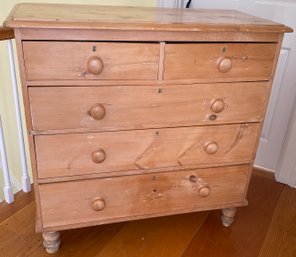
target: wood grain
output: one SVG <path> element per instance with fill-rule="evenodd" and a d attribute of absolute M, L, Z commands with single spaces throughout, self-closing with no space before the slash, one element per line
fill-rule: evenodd
<path fill-rule="evenodd" d="M 157 79 L 159 56 L 159 44 L 147 43 L 114 43 L 92 42 L 36 42 L 25 41 L 23 44 L 24 58 L 26 69 L 27 80 L 44 80 L 57 79 L 61 80 L 74 79 L 84 80 L 89 79 L 141 79 Z M 102 61 L 102 71 L 97 74 L 91 73 L 88 66 L 90 60 L 95 57 Z"/>
<path fill-rule="evenodd" d="M 208 212 L 198 212 L 200 213 L 195 213 L 150 219 L 126 223 L 124 226 L 102 250 L 95 257 L 120 256 L 163 257 L 180 257 L 193 237 L 208 215 Z"/>
<path fill-rule="evenodd" d="M 20 205 L 22 200 L 26 201 L 25 207 L 18 211 L 2 222 L 0 224 L 0 248 L 5 257 L 11 257 L 20 256 L 27 256 L 39 247 L 42 243 L 42 241 L 39 234 L 36 234 L 34 230 L 35 206 L 35 202 L 27 203 L 32 197 L 24 198 L 22 199 L 15 199 L 16 205 Z"/>
<path fill-rule="evenodd" d="M 30 106 L 34 130 L 42 131 L 51 130 L 61 130 L 65 129 L 69 132 L 94 131 L 111 131 L 131 129 L 143 129 L 150 128 L 217 124 L 232 123 L 259 122 L 264 116 L 263 108 L 267 99 L 266 94 L 270 86 L 269 82 L 255 82 L 253 83 L 235 83 L 180 85 L 127 87 L 122 86 L 108 87 L 47 87 L 29 88 Z M 92 107 L 97 104 L 101 104 L 105 109 L 105 117 L 99 120 L 92 118 L 89 113 Z M 222 99 L 226 105 L 221 113 L 214 113 L 211 109 L 211 103 L 216 99 Z M 209 118 L 212 114 L 216 115 L 215 120 Z"/>
<path fill-rule="evenodd" d="M 200 248 L 211 248 L 213 252 L 203 251 L 210 257 L 218 256 L 237 257 L 257 257 L 262 244 L 266 250 L 275 251 L 280 256 L 295 256 L 293 239 L 295 210 L 294 206 L 295 196 L 295 190 L 287 187 L 261 175 L 260 171 L 253 174 L 248 197 L 250 206 L 238 209 L 238 217 L 231 228 L 222 228 L 220 221 L 220 211 L 206 212 L 202 212 L 120 223 L 62 231 L 62 244 L 58 256 L 84 257 L 119 257 L 118 252 L 124 253 L 128 256 L 162 257 L 199 256 Z M 13 204 L 18 206 L 24 202 L 29 203 L 24 208 L 15 210 L 11 215 L 0 224 L 0 247 L 7 257 L 21 256 L 26 257 L 44 257 L 48 256 L 42 245 L 41 235 L 34 232 L 34 219 L 35 205 L 30 201 L 31 195 L 23 194 L 24 198 L 17 198 Z M 198 238 L 206 237 L 206 240 L 197 241 L 193 240 L 195 234 L 200 234 Z M 3 213 L 10 206 L 2 205 L 0 209 Z M 271 233 L 277 238 L 270 237 Z M 236 238 L 236 234 L 243 235 Z M 194 252 L 192 248 L 198 249 Z M 276 223 L 276 232 L 274 226 Z"/>
<path fill-rule="evenodd" d="M 37 218 L 37 231 L 47 232 L 117 222 L 206 210 L 237 207 L 247 204 L 246 195 L 255 153 L 255 146 L 259 139 L 258 127 L 261 128 L 283 34 L 292 30 L 288 27 L 234 11 L 168 9 L 95 6 L 87 5 L 19 4 L 12 12 L 5 24 L 15 28 L 27 123 L 30 134 L 30 147 L 36 194 Z M 271 219 L 243 217 L 240 232 L 234 228 L 229 240 L 221 244 L 226 256 L 239 252 L 239 256 L 245 256 L 238 250 L 252 246 L 252 257 L 256 256 Z M 185 254 L 192 256 L 199 252 L 206 256 L 221 256 L 216 244 L 224 236 L 211 225 L 211 220 L 217 221 L 221 218 L 213 211 L 192 239 L 194 229 L 188 231 L 188 239 L 191 243 Z M 116 255 L 117 244 L 126 239 L 124 229 L 116 235 L 121 226 L 113 225 L 111 230 L 110 237 L 99 246 L 98 253 L 90 249 L 89 254 Z M 251 222 L 259 223 L 255 243 L 246 241 L 235 245 L 231 238 L 248 237 Z M 24 256 L 33 255 L 40 256 L 41 247 L 39 243 L 36 248 L 23 252 Z M 258 209 L 270 210 L 272 198 L 268 196 L 260 200 L 265 202 Z M 176 251 L 180 256 L 185 249 L 185 240 Z M 195 242 L 203 242 L 207 247 L 195 248 Z M 133 248 L 125 247 L 121 255 L 128 254 Z M 11 229 L 14 240 L 18 239 L 17 231 Z M 138 226 L 131 226 L 130 232 L 137 233 Z M 106 243 L 114 236 L 114 245 Z M 210 232 L 201 233 L 208 226 Z M 158 248 L 151 247 L 151 255 Z M 141 255 L 141 251 L 135 250 L 135 254 Z M 276 190 L 270 196 L 277 196 Z M 208 134 L 210 139 L 203 141 Z M 180 236 L 175 233 L 174 240 Z"/>
<path fill-rule="evenodd" d="M 182 172 L 171 172 L 155 174 L 148 174 L 111 178 L 74 181 L 39 185 L 39 189 L 41 200 L 41 209 L 43 224 L 43 229 L 62 229 L 78 227 L 89 225 L 101 224 L 121 221 L 127 219 L 136 219 L 202 210 L 226 207 L 235 203 L 243 205 L 245 189 L 249 175 L 249 165 L 184 171 Z M 94 211 L 91 204 L 94 199 L 99 197 L 105 200 L 105 208 L 100 211 Z M 199 197 L 199 185 L 208 185 L 211 191 L 209 197 Z M 195 183 L 190 180 L 190 176 L 194 176 L 198 179 Z"/>
<path fill-rule="evenodd" d="M 254 147 L 258 127 L 258 123 L 245 125 L 232 125 L 201 127 L 175 128 L 169 129 L 147 130 L 129 131 L 121 132 L 54 135 L 47 136 L 41 135 L 35 137 L 35 141 L 37 156 L 38 178 L 49 178 L 91 174 L 96 173 L 106 173 L 105 176 L 110 176 L 113 174 L 106 174 L 116 171 L 121 171 L 121 175 L 126 175 L 124 171 L 141 170 L 144 172 L 150 169 L 170 167 L 179 167 L 193 165 L 202 166 L 225 165 L 234 163 L 248 163 L 253 159 Z M 99 163 L 93 162 L 93 154 L 100 149 L 104 150 L 105 157 L 103 161 Z M 213 154 L 206 153 L 208 142 L 214 142 L 217 147 L 217 152 Z"/>
<path fill-rule="evenodd" d="M 178 9 L 160 8 L 158 9 L 146 7 L 128 7 L 88 5 L 46 4 L 19 4 L 5 22 L 6 26 L 17 27 L 60 28 L 99 29 L 142 30 L 191 31 L 229 31 L 268 32 L 291 32 L 292 29 L 281 24 L 265 20 L 236 11 L 232 10 Z"/>
<path fill-rule="evenodd" d="M 295 233 L 296 229 L 296 225 L 295 221 L 296 217 L 296 198 L 295 189 L 287 187 L 285 187 L 280 197 L 279 201 L 277 205 L 269 228 L 259 253 L 258 257 L 274 257 L 281 256 L 290 257 L 294 257 L 296 253 L 296 235 Z"/>
<path fill-rule="evenodd" d="M 13 39 L 14 37 L 14 33 L 13 29 L 9 28 L 6 28 L 2 26 L 0 26 L 0 41 L 3 40 Z"/>
<path fill-rule="evenodd" d="M 272 74 L 273 62 L 275 57 L 274 55 L 276 44 L 266 44 L 246 43 L 242 44 L 234 43 L 213 43 L 209 44 L 205 43 L 199 44 L 185 44 L 166 44 L 165 55 L 165 68 L 164 79 L 167 80 L 181 79 L 208 78 L 209 80 L 213 80 L 223 82 L 225 79 L 230 78 L 234 81 L 270 80 Z M 223 58 L 227 58 L 232 64 L 232 68 L 226 72 L 219 71 L 219 62 Z"/>
<path fill-rule="evenodd" d="M 26 121 L 27 131 L 31 130 L 32 128 L 31 113 L 30 115 L 29 102 L 28 91 L 26 81 L 26 70 L 22 48 L 22 37 L 21 32 L 18 28 L 14 30 L 15 34 L 15 41 L 17 52 L 18 61 L 19 69 L 19 73 L 21 81 L 22 94 L 24 109 L 25 117 Z M 34 157 L 34 153 L 32 145 L 30 145 L 30 158 Z"/>
<path fill-rule="evenodd" d="M 28 193 L 25 193 L 22 191 L 19 192 L 14 195 L 15 201 L 13 204 L 9 204 L 5 202 L 4 201 L 0 203 L 0 223 L 15 213 L 20 210 L 33 201 L 34 201 L 34 190 L 33 190 Z"/>
<path fill-rule="evenodd" d="M 25 65 L 23 57 L 22 46 L 21 32 L 19 29 L 15 29 L 15 40 L 17 51 L 19 65 L 20 73 L 20 77 L 22 85 L 22 93 L 24 109 L 26 122 L 28 136 L 27 137 L 29 145 L 29 150 L 31 165 L 33 180 L 34 191 L 36 207 L 37 211 L 36 212 L 35 225 L 36 223 L 36 231 L 39 231 L 40 225 L 42 221 L 40 213 L 40 201 L 38 189 L 37 178 L 37 169 L 35 152 L 35 148 L 33 138 L 33 136 L 28 133 L 28 131 L 32 129 L 31 115 L 30 112 L 28 92 L 26 82 Z"/>
<path fill-rule="evenodd" d="M 61 236 L 62 241 L 59 252 L 55 255 L 60 256 L 79 257 L 84 256 L 95 257 L 112 239 L 121 229 L 126 223 L 116 223 L 112 224 L 92 227 L 83 228 L 72 230 L 66 231 L 62 231 Z M 36 250 L 27 256 L 34 257 L 47 257 L 49 256 L 45 251 L 41 244 Z M 41 235 L 38 236 L 41 238 Z"/>
<path fill-rule="evenodd" d="M 274 32 L 266 32 L 262 33 L 258 32 L 251 33 L 242 31 L 212 31 L 209 33 L 206 31 L 178 31 L 178 37 L 176 37 L 176 31 L 153 31 L 148 30 L 136 32 L 132 30 L 118 30 L 114 29 L 98 30 L 65 29 L 35 28 L 22 28 L 22 38 L 25 40 L 77 40 L 77 34 L 79 34 L 79 39 L 85 41 L 93 40 L 94 41 L 118 41 L 159 42 L 163 41 L 170 42 L 217 42 L 217 38 L 222 37 L 225 42 L 278 42 L 278 33 Z"/>
<path fill-rule="evenodd" d="M 220 224 L 221 211 L 212 211 L 190 244 L 188 248 L 182 257 L 202 256 L 215 257 L 217 256 L 222 257 L 251 257 L 258 256 L 258 254 L 270 224 L 274 210 L 281 195 L 284 185 L 274 182 L 274 181 L 261 176 L 254 175 L 251 180 L 247 198 L 249 203 L 248 207 L 238 209 L 235 220 L 231 228 L 223 228 Z"/>
<path fill-rule="evenodd" d="M 34 257 L 48 256 L 43 247 L 42 242 L 41 234 L 36 234 L 34 230 L 35 203 L 31 202 L 22 209 L 16 212 L 0 224 L 0 247 L 6 257 L 11 257 L 20 256 L 25 257 L 30 256 Z M 123 225 L 123 223 L 111 224 L 113 225 L 93 227 L 63 232 L 62 237 L 65 240 L 61 246 L 61 256 L 81 257 L 84 254 L 87 254 L 83 256 L 95 256 L 97 250 L 103 247 L 106 243 L 110 241 L 113 237 Z M 21 205 L 21 199 L 16 199 L 14 204 Z"/>

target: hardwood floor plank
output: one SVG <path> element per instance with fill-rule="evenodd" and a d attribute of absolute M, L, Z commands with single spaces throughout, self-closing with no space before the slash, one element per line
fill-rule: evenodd
<path fill-rule="evenodd" d="M 113 224 L 99 226 L 76 229 L 64 231 L 61 232 L 61 239 L 62 241 L 59 252 L 52 256 L 75 257 L 93 257 L 97 255 L 103 248 L 118 232 L 125 223 L 117 223 Z M 48 255 L 44 250 L 43 246 L 41 246 L 29 256 L 32 257 L 48 257 Z"/>
<path fill-rule="evenodd" d="M 15 200 L 13 203 L 9 204 L 5 202 L 1 202 L 0 205 L 0 223 L 14 214 L 29 204 L 33 201 L 34 201 L 34 192 L 32 189 L 32 191 L 28 193 L 23 193 L 25 192 L 21 191 L 15 194 Z"/>
<path fill-rule="evenodd" d="M 296 257 L 296 190 L 285 186 L 277 205 L 273 216 L 272 221 L 266 236 L 259 254 L 259 257 Z"/>
<path fill-rule="evenodd" d="M 269 179 L 273 181 L 275 181 L 275 174 L 274 172 L 259 168 L 253 168 L 253 175 L 258 176 L 265 177 L 263 178 Z"/>
<path fill-rule="evenodd" d="M 25 254 L 35 249 L 41 245 L 42 241 L 40 235 L 36 234 L 34 229 L 35 213 L 35 204 L 36 203 L 32 202 L 26 206 L 16 213 L 0 223 L 1 244 L 0 249 L 0 254 L 2 257 L 1 253 L 5 253 L 5 257 L 27 256 Z"/>
<path fill-rule="evenodd" d="M 96 257 L 174 257 L 180 257 L 199 228 L 207 217 L 208 212 L 198 212 L 200 213 L 195 213 L 150 219 L 128 222 L 125 225 L 119 232 L 104 248 Z"/>
<path fill-rule="evenodd" d="M 35 201 L 29 204 L 22 209 L 18 212 L 11 216 L 7 219 L 0 223 L 1 225 L 6 227 L 8 229 L 14 233 L 18 235 L 27 236 L 31 234 L 34 230 L 34 227 L 32 227 L 32 223 L 34 223 L 35 219 Z"/>
<path fill-rule="evenodd" d="M 252 177 L 248 194 L 249 206 L 245 207 L 239 208 L 233 225 L 229 228 L 222 227 L 220 219 L 221 211 L 212 211 L 194 238 L 185 252 L 181 257 L 196 257 L 200 256 L 215 257 L 253 257 L 258 255 L 262 243 L 271 221 L 273 212 L 277 202 L 283 189 L 283 185 L 260 176 L 254 176 Z"/>
<path fill-rule="evenodd" d="M 35 202 L 33 202 L 11 216 L 0 224 L 0 237 L 1 241 L 0 246 L 0 257 L 2 252 L 6 253 L 5 257 L 20 257 L 35 256 L 37 257 L 48 256 L 43 247 L 41 234 L 35 234 Z M 123 225 L 123 223 L 116 224 L 113 224 L 102 226 L 83 228 L 75 230 L 62 231 L 62 242 L 60 250 L 57 256 L 69 256 L 73 257 L 90 256 L 95 256 L 100 250 L 117 232 Z"/>

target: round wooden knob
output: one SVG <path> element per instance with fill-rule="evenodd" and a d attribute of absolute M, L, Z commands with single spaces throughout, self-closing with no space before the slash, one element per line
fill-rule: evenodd
<path fill-rule="evenodd" d="M 106 154 L 104 150 L 103 149 L 99 149 L 95 151 L 92 154 L 92 158 L 93 162 L 98 163 L 102 163 L 106 158 Z"/>
<path fill-rule="evenodd" d="M 89 58 L 89 59 L 87 63 L 87 68 L 88 72 L 92 74 L 97 75 L 102 72 L 102 71 L 104 67 L 103 61 L 98 57 L 94 56 L 96 57 L 93 57 Z"/>
<path fill-rule="evenodd" d="M 229 71 L 230 69 L 231 71 L 232 65 L 232 60 L 229 58 L 221 58 L 218 63 L 218 67 L 217 67 L 220 72 L 225 73 Z"/>
<path fill-rule="evenodd" d="M 92 202 L 92 206 L 93 210 L 98 211 L 100 211 L 104 209 L 105 207 L 105 203 L 104 199 L 103 199 L 99 197 L 98 198 L 94 198 Z"/>
<path fill-rule="evenodd" d="M 223 99 L 216 99 L 212 101 L 210 105 L 211 110 L 216 113 L 219 113 L 223 111 L 225 107 L 225 103 L 224 103 Z"/>
<path fill-rule="evenodd" d="M 216 153 L 218 150 L 218 144 L 214 142 L 210 142 L 206 144 L 205 144 L 204 148 L 205 152 L 211 155 Z"/>
<path fill-rule="evenodd" d="M 97 104 L 92 107 L 91 108 L 89 112 L 90 116 L 94 117 L 93 118 L 97 120 L 101 120 L 105 115 L 105 109 L 103 105 L 101 104 Z"/>
<path fill-rule="evenodd" d="M 210 195 L 210 190 L 209 186 L 205 185 L 200 185 L 198 191 L 199 196 L 202 197 L 206 197 Z"/>

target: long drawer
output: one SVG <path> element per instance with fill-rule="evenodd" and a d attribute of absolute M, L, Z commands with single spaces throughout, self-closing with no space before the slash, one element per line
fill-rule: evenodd
<path fill-rule="evenodd" d="M 154 168 L 171 167 L 180 167 L 188 165 L 198 165 L 202 166 L 223 165 L 238 163 L 246 163 L 251 161 L 254 156 L 254 152 L 259 124 L 244 124 L 217 126 L 193 127 L 164 129 L 95 133 L 70 134 L 54 135 L 40 135 L 35 137 L 36 155 L 37 159 L 38 177 L 43 178 L 80 175 L 95 173 L 103 173 L 115 171 L 139 170 L 142 171 Z"/>
<path fill-rule="evenodd" d="M 234 205 L 235 203 L 242 205 L 245 201 L 245 193 L 250 172 L 249 165 L 239 166 L 205 169 L 161 173 L 87 180 L 83 180 L 39 185 L 39 191 L 41 199 L 41 208 L 43 228 L 47 228 L 71 225 L 71 227 L 103 223 L 108 223 L 114 221 L 126 220 L 129 217 L 134 219 L 138 217 L 148 217 L 192 211 L 211 209 L 229 204 Z"/>
<path fill-rule="evenodd" d="M 107 79 L 142 79 L 157 80 L 159 57 L 159 44 L 147 43 L 110 43 L 94 42 L 51 42 L 29 41 L 23 41 L 24 58 L 26 69 L 27 80 L 64 80 Z"/>
<path fill-rule="evenodd" d="M 269 82 L 253 82 L 249 83 L 232 83 L 181 85 L 171 85 L 162 87 L 150 86 L 78 87 L 37 87 L 29 88 L 30 106 L 34 130 L 61 130 L 65 129 L 69 131 L 90 130 L 102 131 L 167 127 L 246 122 L 257 122 L 261 120 L 264 114 L 266 98 L 269 86 Z"/>
<path fill-rule="evenodd" d="M 165 48 L 165 60 L 164 64 L 165 70 L 164 75 L 164 79 L 168 80 L 183 79 L 194 79 L 210 81 L 244 81 L 267 80 L 271 78 L 275 54 L 276 44 L 274 43 L 210 43 L 190 44 L 183 43 L 185 44 L 167 44 Z"/>

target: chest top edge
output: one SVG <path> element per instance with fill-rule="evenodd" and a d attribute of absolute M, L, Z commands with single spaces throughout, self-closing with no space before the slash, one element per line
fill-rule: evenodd
<path fill-rule="evenodd" d="M 17 4 L 7 18 L 4 25 L 8 27 L 19 28 L 67 29 L 83 29 L 131 31 L 142 31 L 207 32 L 265 32 L 270 33 L 275 32 L 279 33 L 292 32 L 292 29 L 284 25 L 233 10 L 195 9 L 165 8 L 117 6 L 66 4 Z"/>

